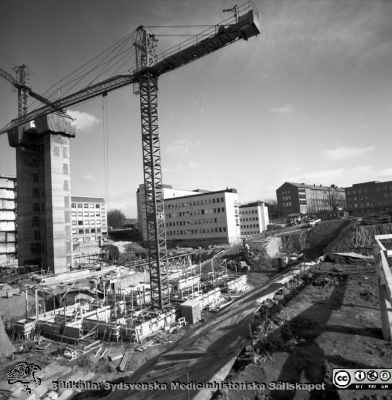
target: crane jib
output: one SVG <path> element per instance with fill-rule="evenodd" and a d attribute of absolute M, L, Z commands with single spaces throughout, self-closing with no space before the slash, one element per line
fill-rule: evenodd
<path fill-rule="evenodd" d="M 242 15 L 238 16 L 238 20 L 234 23 L 227 25 L 216 25 L 216 32 L 197 41 L 198 35 L 196 35 L 194 44 L 185 46 L 168 55 L 163 54 L 162 59 L 158 60 L 155 64 L 148 68 L 153 75 L 158 76 L 175 69 L 224 47 L 229 44 L 241 39 L 245 40 L 260 33 L 260 26 L 257 9 L 251 9 Z M 22 125 L 37 118 L 63 109 L 70 106 L 130 84 L 138 82 L 139 78 L 143 71 L 138 70 L 129 75 L 120 75 L 113 77 L 67 96 L 12 120 L 9 124 L 0 131 L 0 134 L 4 133 L 11 129 Z"/>

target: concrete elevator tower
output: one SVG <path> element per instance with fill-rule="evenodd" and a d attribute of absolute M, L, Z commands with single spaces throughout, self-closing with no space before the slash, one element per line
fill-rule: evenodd
<path fill-rule="evenodd" d="M 69 138 L 75 137 L 76 126 L 72 122 L 72 120 L 56 114 L 51 114 L 37 118 L 31 123 L 10 129 L 7 133 L 10 146 L 16 148 L 17 203 L 18 261 L 20 265 L 40 265 L 54 273 L 61 273 L 69 270 L 72 265 L 71 204 L 70 159 Z"/>

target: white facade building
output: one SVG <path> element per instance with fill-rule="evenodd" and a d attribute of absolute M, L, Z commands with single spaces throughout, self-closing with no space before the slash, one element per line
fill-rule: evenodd
<path fill-rule="evenodd" d="M 74 264 L 88 262 L 90 257 L 98 253 L 103 240 L 107 238 L 108 231 L 107 220 L 107 212 L 104 198 L 81 197 L 71 196 L 71 212 L 72 230 L 73 252 Z"/>
<path fill-rule="evenodd" d="M 176 244 L 194 246 L 216 243 L 232 243 L 239 240 L 241 236 L 239 214 L 238 195 L 236 189 L 229 189 L 211 192 L 198 190 L 192 191 L 180 191 L 170 187 L 168 191 L 164 191 L 165 216 L 167 237 L 167 241 L 173 245 Z M 146 232 L 144 200 L 140 198 L 142 184 L 140 185 L 137 193 L 138 207 L 138 217 L 144 241 L 147 237 Z"/>
<path fill-rule="evenodd" d="M 241 235 L 246 236 L 255 234 L 260 233 L 267 229 L 267 225 L 269 224 L 268 208 L 266 204 L 259 201 L 239 206 L 240 219 Z"/>
<path fill-rule="evenodd" d="M 3 265 L 16 262 L 16 178 L 13 178 L 4 176 L 0 176 L 0 265 Z"/>
<path fill-rule="evenodd" d="M 144 184 L 140 184 L 138 188 L 136 193 L 137 199 L 138 223 L 140 231 L 142 235 L 143 241 L 147 241 L 147 227 L 146 218 L 145 199 Z M 167 199 L 189 195 L 200 193 L 196 190 L 190 191 L 192 190 L 185 190 L 175 189 L 170 185 L 163 185 L 163 197 L 165 200 Z"/>

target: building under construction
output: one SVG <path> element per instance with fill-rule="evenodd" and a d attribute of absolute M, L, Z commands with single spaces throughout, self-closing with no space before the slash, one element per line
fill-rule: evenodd
<path fill-rule="evenodd" d="M 139 26 L 130 37 L 133 46 L 135 66 L 125 75 L 116 75 L 55 100 L 49 100 L 37 94 L 28 86 L 25 66 L 18 67 L 16 79 L 0 69 L 0 75 L 18 89 L 18 117 L 12 120 L 0 133 L 7 133 L 9 144 L 16 149 L 18 258 L 19 265 L 39 265 L 54 275 L 36 275 L 36 286 L 26 285 L 35 293 L 35 312 L 32 316 L 27 309 L 25 319 L 12 323 L 12 335 L 27 338 L 37 333 L 77 345 L 90 336 L 107 340 L 126 340 L 140 342 L 159 329 L 171 329 L 172 325 L 199 321 L 203 307 L 217 307 L 222 303 L 229 304 L 231 294 L 246 289 L 246 277 L 228 275 L 224 270 L 216 271 L 213 258 L 206 267 L 192 265 L 189 256 L 185 262 L 167 256 L 167 237 L 174 234 L 166 222 L 161 163 L 158 115 L 158 81 L 161 76 L 240 40 L 246 40 L 260 33 L 258 14 L 251 2 L 226 10 L 231 15 L 217 24 L 213 25 L 163 53 L 157 54 L 157 37 L 144 26 Z M 65 113 L 65 108 L 98 96 L 106 97 L 110 91 L 133 84 L 134 93 L 140 96 L 141 128 L 143 155 L 144 201 L 148 263 L 137 267 L 149 272 L 148 279 L 141 280 L 136 272 L 113 267 L 71 272 L 73 260 L 73 231 L 79 228 L 73 228 L 70 171 L 70 140 L 76 136 L 75 122 Z M 204 194 L 212 212 L 213 225 L 200 218 L 198 233 L 204 235 L 226 235 L 229 242 L 240 238 L 238 203 L 236 190 L 226 190 L 221 192 Z M 66 303 L 66 296 L 73 292 L 73 285 L 91 297 L 82 302 L 80 293 L 72 305 Z M 217 219 L 226 212 L 226 205 L 234 212 L 233 227 Z M 91 221 L 97 217 L 96 211 L 90 220 L 90 205 L 88 215 L 89 226 L 79 235 L 94 234 L 97 239 L 97 228 L 92 228 Z M 45 104 L 31 111 L 27 109 L 28 94 Z M 53 307 L 40 306 L 40 298 L 49 296 L 54 302 Z M 77 218 L 77 226 L 84 225 L 85 210 L 83 205 L 83 219 Z M 117 55 L 110 53 L 110 62 L 121 55 L 119 50 Z"/>

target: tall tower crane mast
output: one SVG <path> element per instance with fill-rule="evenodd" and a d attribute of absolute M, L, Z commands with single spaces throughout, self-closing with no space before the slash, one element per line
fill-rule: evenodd
<path fill-rule="evenodd" d="M 33 91 L 27 84 L 27 78 L 26 65 L 23 64 L 14 68 L 17 78 L 15 78 L 10 74 L 6 71 L 0 68 L 0 76 L 10 82 L 18 91 L 18 117 L 21 117 L 27 114 L 27 101 L 28 95 L 52 108 L 53 111 L 59 111 L 63 116 L 67 115 L 61 111 L 52 107 L 52 102 L 41 95 Z"/>
<path fill-rule="evenodd" d="M 159 134 L 158 115 L 158 79 L 160 75 L 178 68 L 200 58 L 240 39 L 246 40 L 260 33 L 258 14 L 252 2 L 225 11 L 235 11 L 234 15 L 161 54 L 156 55 L 157 38 L 143 26 L 138 27 L 134 45 L 136 49 L 136 68 L 130 75 L 118 75 L 62 98 L 47 105 L 20 116 L 9 123 L 0 133 L 9 132 L 30 121 L 53 112 L 130 84 L 134 84 L 134 91 L 140 95 L 144 180 L 147 233 L 149 245 L 149 260 L 151 291 L 151 304 L 159 308 L 164 308 L 169 302 L 169 289 L 167 273 L 166 237 Z"/>

